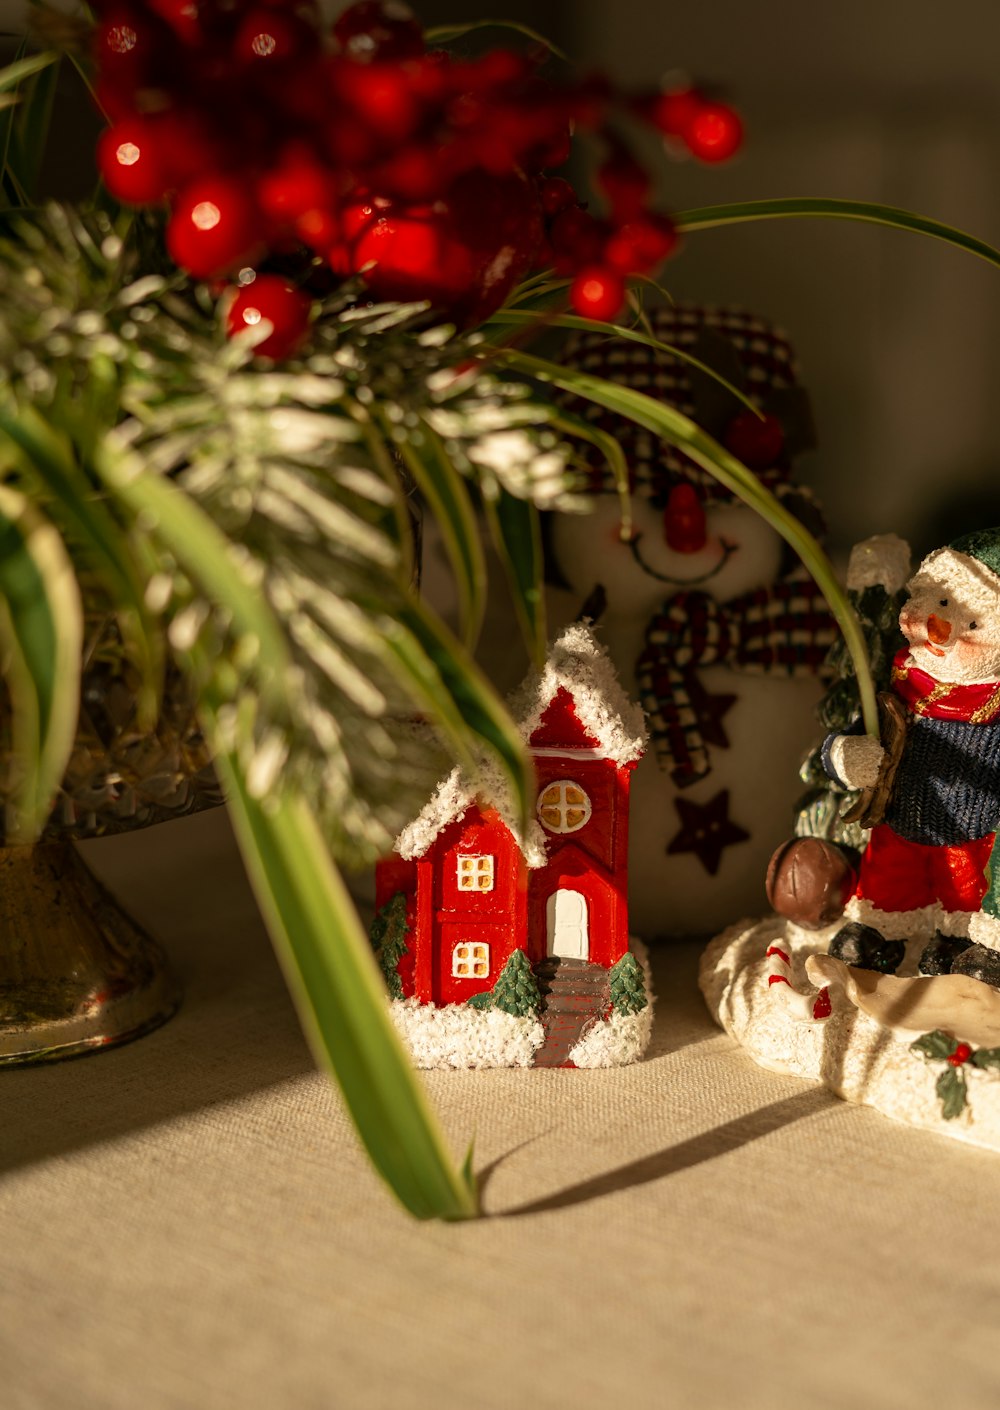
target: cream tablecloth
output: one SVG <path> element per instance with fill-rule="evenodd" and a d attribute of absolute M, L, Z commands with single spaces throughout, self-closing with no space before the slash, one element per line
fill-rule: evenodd
<path fill-rule="evenodd" d="M 623 1071 L 432 1074 L 427 1083 L 457 1152 L 474 1134 L 488 1217 L 468 1226 L 417 1225 L 397 1209 L 367 1167 L 334 1092 L 312 1067 L 221 814 L 90 847 L 88 855 L 142 920 L 165 940 L 186 983 L 187 1003 L 172 1024 L 134 1045 L 63 1065 L 0 1072 L 0 1405 L 5 1410 L 197 1410 L 239 1406 L 243 1410 L 557 1410 L 932 1406 L 994 1410 L 1000 1400 L 1000 1158 L 907 1129 L 754 1066 L 708 1021 L 695 986 L 695 950 L 658 951 L 654 961 L 660 1001 L 652 1051 L 644 1064 Z"/>

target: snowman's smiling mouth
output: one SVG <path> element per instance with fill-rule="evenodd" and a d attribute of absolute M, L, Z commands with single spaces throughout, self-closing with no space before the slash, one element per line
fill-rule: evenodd
<path fill-rule="evenodd" d="M 721 551 L 720 557 L 711 569 L 705 573 L 687 578 L 659 573 L 649 566 L 640 553 L 639 546 L 643 536 L 637 533 L 630 541 L 628 546 L 634 559 L 644 573 L 664 583 L 688 586 L 703 583 L 716 576 L 739 546 L 721 538 L 719 540 Z"/>

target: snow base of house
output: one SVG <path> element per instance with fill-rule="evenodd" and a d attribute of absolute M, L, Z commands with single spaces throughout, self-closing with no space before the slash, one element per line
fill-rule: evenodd
<path fill-rule="evenodd" d="M 650 974 L 648 951 L 643 943 L 632 936 L 630 946 L 637 959 L 643 975 L 647 1004 L 639 1012 L 625 1015 L 614 1010 L 609 1019 L 593 1023 L 571 1050 L 569 1056 L 571 1062 L 578 1068 L 604 1068 L 627 1065 L 639 1060 L 647 1048 L 652 1032 L 655 999 Z"/>
<path fill-rule="evenodd" d="M 965 1063 L 961 1069 L 967 1088 L 967 1104 L 958 1116 L 945 1120 L 936 1084 L 947 1063 L 927 1060 L 910 1046 L 924 1032 L 939 1028 L 976 1048 L 989 1046 L 1000 1020 L 1000 994 L 977 981 L 951 975 L 932 980 L 916 976 L 916 963 L 926 938 L 913 941 L 897 977 L 876 979 L 870 972 L 854 970 L 825 955 L 842 922 L 811 932 L 775 917 L 738 922 L 711 941 L 701 960 L 700 985 L 711 1015 L 763 1068 L 815 1081 L 851 1103 L 869 1105 L 897 1121 L 1000 1152 L 1000 1074 Z M 824 1000 L 814 1016 L 813 1007 L 823 991 L 811 981 L 827 985 L 828 1017 Z"/>
<path fill-rule="evenodd" d="M 544 1035 L 541 1023 L 533 1016 L 518 1017 L 497 1009 L 482 1011 L 461 1003 L 439 1007 L 412 999 L 390 1001 L 390 1011 L 393 1020 L 418 1069 L 505 1067 L 526 1067 L 532 1065 L 535 1052 L 542 1044 Z"/>
<path fill-rule="evenodd" d="M 438 1007 L 413 998 L 390 1001 L 390 1015 L 417 1068 L 424 1069 L 465 1069 L 499 1067 L 530 1067 L 545 1038 L 540 1019 L 532 1016 L 516 1017 L 498 1009 L 479 1010 L 462 1003 Z M 603 1068 L 630 1064 L 643 1056 L 652 1031 L 654 999 L 646 947 L 633 937 L 631 947 L 643 972 L 647 1005 L 637 1014 L 624 1015 L 614 1011 L 609 1019 L 596 1022 L 586 1030 L 570 1052 L 570 1060 L 577 1068 Z"/>

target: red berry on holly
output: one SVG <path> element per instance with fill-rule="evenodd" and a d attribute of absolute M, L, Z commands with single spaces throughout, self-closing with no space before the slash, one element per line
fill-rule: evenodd
<path fill-rule="evenodd" d="M 972 1054 L 972 1048 L 968 1043 L 960 1042 L 955 1049 L 947 1059 L 948 1063 L 956 1067 L 963 1065 L 968 1061 Z"/>
<path fill-rule="evenodd" d="M 597 266 L 585 269 L 576 276 L 570 288 L 570 302 L 579 315 L 603 322 L 609 322 L 617 316 L 625 303 L 626 291 L 625 281 L 617 271 L 606 267 Z"/>
<path fill-rule="evenodd" d="M 679 241 L 674 224 L 665 216 L 649 213 L 625 224 L 613 232 L 607 242 L 605 254 L 608 263 L 622 273 L 649 273 L 674 252 Z"/>
<path fill-rule="evenodd" d="M 733 156 L 743 143 L 743 125 L 741 119 L 734 109 L 722 103 L 704 103 L 684 131 L 684 140 L 695 157 L 704 162 L 722 162 Z"/>
<path fill-rule="evenodd" d="M 686 87 L 659 94 L 641 105 L 641 113 L 666 137 L 678 137 L 685 140 L 689 128 L 704 106 L 704 98 L 693 87 Z"/>
<path fill-rule="evenodd" d="M 309 25 L 295 16 L 272 7 L 258 6 L 245 16 L 236 33 L 234 51 L 240 62 L 257 65 L 281 63 L 297 56 L 316 38 Z"/>
<path fill-rule="evenodd" d="M 603 259 L 607 235 L 606 227 L 579 206 L 572 206 L 558 214 L 548 235 L 556 257 L 556 268 L 561 273 L 571 273 L 589 265 L 599 264 Z"/>
<path fill-rule="evenodd" d="M 727 449 L 751 469 L 768 469 L 778 461 L 784 449 L 785 439 L 783 428 L 777 417 L 767 413 L 759 415 L 749 409 L 744 409 L 735 416 L 727 428 L 724 439 Z"/>
<path fill-rule="evenodd" d="M 636 218 L 643 211 L 651 186 L 651 180 L 648 174 L 629 153 L 617 152 L 599 168 L 597 175 L 598 183 L 609 199 L 614 216 L 621 221 L 628 221 Z"/>
<path fill-rule="evenodd" d="M 104 130 L 98 139 L 97 150 L 98 166 L 105 186 L 116 199 L 132 205 L 146 205 L 162 200 L 171 186 L 170 173 L 166 162 L 163 143 L 159 140 L 154 122 L 140 117 L 128 117 Z"/>
<path fill-rule="evenodd" d="M 252 282 L 240 288 L 226 312 L 226 329 L 230 337 L 247 330 L 259 328 L 265 321 L 271 325 L 271 332 L 254 347 L 255 354 L 277 361 L 287 359 L 300 345 L 308 329 L 311 302 L 306 295 L 278 275 L 264 274 L 255 276 Z"/>
<path fill-rule="evenodd" d="M 414 132 L 422 115 L 422 105 L 414 93 L 407 68 L 402 64 L 374 62 L 369 64 L 337 60 L 331 68 L 339 98 L 356 118 L 381 139 L 396 144 L 406 141 Z"/>
<path fill-rule="evenodd" d="M 565 178 L 553 177 L 542 181 L 539 192 L 543 211 L 547 217 L 552 218 L 570 207 L 578 204 L 578 196 L 572 185 Z"/>
<path fill-rule="evenodd" d="M 363 0 L 345 11 L 335 23 L 333 32 L 348 57 L 359 62 L 371 62 L 377 60 L 401 60 L 421 55 L 425 49 L 421 25 L 408 5 L 396 0 Z"/>
<path fill-rule="evenodd" d="M 276 166 L 263 173 L 257 182 L 256 197 L 260 209 L 276 224 L 290 225 L 311 212 L 331 210 L 335 203 L 335 187 L 331 172 L 319 161 L 308 147 L 290 146 L 283 151 Z"/>
<path fill-rule="evenodd" d="M 198 0 L 149 0 L 151 8 L 171 27 L 182 42 L 193 46 L 202 40 L 202 32 Z"/>
<path fill-rule="evenodd" d="M 199 180 L 184 188 L 176 202 L 166 230 L 167 249 L 174 261 L 196 278 L 206 278 L 224 272 L 240 261 L 246 261 L 261 243 L 261 217 L 242 183 L 232 178 L 216 176 Z"/>

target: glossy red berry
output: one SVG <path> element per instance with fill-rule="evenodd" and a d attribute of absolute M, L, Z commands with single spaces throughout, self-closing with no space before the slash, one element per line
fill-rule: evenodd
<path fill-rule="evenodd" d="M 240 23 L 234 42 L 234 53 L 240 62 L 258 66 L 269 67 L 297 57 L 315 38 L 314 33 L 304 21 L 275 7 L 260 5 L 251 10 Z"/>
<path fill-rule="evenodd" d="M 704 105 L 704 99 L 695 88 L 688 86 L 659 94 L 642 106 L 643 115 L 665 136 L 684 139 L 692 123 Z"/>
<path fill-rule="evenodd" d="M 119 201 L 140 206 L 157 202 L 164 198 L 173 183 L 164 145 L 153 121 L 140 117 L 127 117 L 101 132 L 97 146 L 98 167 L 107 190 Z"/>
<path fill-rule="evenodd" d="M 645 207 L 651 187 L 651 178 L 635 159 L 625 154 L 616 154 L 599 168 L 597 175 L 598 183 L 608 198 L 615 217 L 620 221 L 628 221 L 637 218 Z"/>
<path fill-rule="evenodd" d="M 397 144 L 406 141 L 414 132 L 422 116 L 423 106 L 414 92 L 406 66 L 396 63 L 373 62 L 368 64 L 346 61 L 335 61 L 331 69 L 339 100 L 348 108 L 351 114 L 382 140 Z"/>
<path fill-rule="evenodd" d="M 721 103 L 704 103 L 683 132 L 683 138 L 692 153 L 701 161 L 710 163 L 726 161 L 741 148 L 743 137 L 743 125 L 739 114 L 729 106 Z"/>
<path fill-rule="evenodd" d="M 669 218 L 658 214 L 648 213 L 621 226 L 610 235 L 606 245 L 605 255 L 609 264 L 623 273 L 650 273 L 676 250 L 678 242 L 676 230 Z"/>
<path fill-rule="evenodd" d="M 166 231 L 167 249 L 176 263 L 197 278 L 207 278 L 227 271 L 239 262 L 248 260 L 261 242 L 261 217 L 243 182 L 224 176 L 213 176 L 196 181 L 185 187 L 176 201 Z"/>
<path fill-rule="evenodd" d="M 570 301 L 576 312 L 582 316 L 605 322 L 610 321 L 616 317 L 625 303 L 626 291 L 625 281 L 616 270 L 601 266 L 591 266 L 581 271 L 574 280 L 570 289 Z"/>
<path fill-rule="evenodd" d="M 543 211 L 546 216 L 550 218 L 573 206 L 578 205 L 578 196 L 570 182 L 562 178 L 553 177 L 545 180 L 540 185 L 539 192 Z"/>
<path fill-rule="evenodd" d="M 311 301 L 303 292 L 278 275 L 260 274 L 236 293 L 226 313 L 226 327 L 229 337 L 259 327 L 264 320 L 270 323 L 272 331 L 255 348 L 255 354 L 277 361 L 287 358 L 300 346 L 308 329 Z"/>
<path fill-rule="evenodd" d="M 748 409 L 744 409 L 733 418 L 726 430 L 724 440 L 726 447 L 750 469 L 768 469 L 776 463 L 783 452 L 785 441 L 783 426 L 776 416 L 766 413 L 760 416 Z"/>
<path fill-rule="evenodd" d="M 298 219 L 318 210 L 332 210 L 336 200 L 335 184 L 331 171 L 306 147 L 292 147 L 285 149 L 276 165 L 262 174 L 258 180 L 256 190 L 257 203 L 264 214 L 275 224 L 293 225 Z"/>
<path fill-rule="evenodd" d="M 963 1065 L 967 1062 L 972 1055 L 972 1048 L 968 1043 L 960 1042 L 947 1060 L 950 1065 L 957 1067 Z"/>
<path fill-rule="evenodd" d="M 363 0 L 348 8 L 336 21 L 333 32 L 348 57 L 359 62 L 371 62 L 377 60 L 400 60 L 418 56 L 424 52 L 423 29 L 410 7 L 399 0 Z"/>

